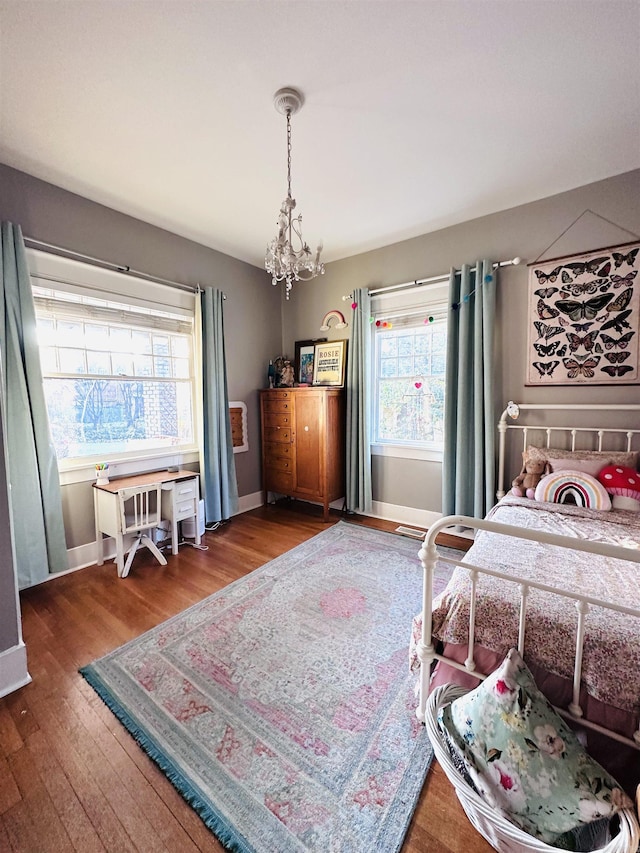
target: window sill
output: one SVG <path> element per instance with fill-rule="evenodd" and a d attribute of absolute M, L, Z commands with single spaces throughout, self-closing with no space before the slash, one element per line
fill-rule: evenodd
<path fill-rule="evenodd" d="M 161 470 L 170 466 L 176 466 L 191 465 L 199 462 L 198 450 L 182 451 L 144 456 L 133 459 L 124 459 L 109 464 L 109 477 L 118 477 L 142 473 L 154 470 Z M 93 482 L 95 478 L 95 462 L 66 463 L 62 460 L 59 464 L 59 477 L 61 486 L 84 482 Z"/>
<path fill-rule="evenodd" d="M 442 462 L 443 454 L 441 450 L 398 445 L 372 444 L 371 449 L 372 455 L 411 459 L 425 461 Z"/>

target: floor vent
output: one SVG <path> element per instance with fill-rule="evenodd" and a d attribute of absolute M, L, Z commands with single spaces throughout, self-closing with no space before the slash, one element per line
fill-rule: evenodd
<path fill-rule="evenodd" d="M 404 526 L 400 526 L 395 529 L 395 532 L 405 536 L 417 539 L 423 540 L 425 536 L 425 531 L 417 529 Z"/>

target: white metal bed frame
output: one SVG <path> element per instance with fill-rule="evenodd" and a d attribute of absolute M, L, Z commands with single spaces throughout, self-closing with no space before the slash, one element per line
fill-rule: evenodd
<path fill-rule="evenodd" d="M 430 527 L 419 554 L 424 570 L 422 628 L 421 637 L 417 644 L 417 654 L 420 661 L 420 701 L 415 715 L 424 722 L 433 661 L 439 660 L 456 669 L 482 680 L 487 676 L 476 670 L 474 654 L 476 591 L 479 574 L 486 574 L 517 585 L 520 589 L 520 604 L 518 650 L 523 656 L 525 648 L 527 599 L 531 589 L 537 589 L 566 598 L 574 602 L 577 612 L 576 637 L 572 700 L 567 709 L 555 708 L 564 716 L 640 751 L 640 724 L 632 739 L 583 718 L 580 702 L 580 688 L 586 615 L 593 605 L 639 618 L 638 629 L 640 634 L 640 609 L 613 604 L 602 600 L 492 569 L 476 566 L 463 560 L 458 561 L 439 555 L 435 543 L 438 533 L 452 526 L 462 526 L 476 530 L 484 530 L 516 538 L 546 543 L 570 550 L 602 555 L 640 564 L 640 549 L 609 545 L 460 515 L 443 517 Z M 468 569 L 471 582 L 471 595 L 467 660 L 462 664 L 437 652 L 433 643 L 432 625 L 433 577 L 437 561 Z M 570 449 L 575 449 L 577 435 L 590 434 L 594 450 L 612 449 L 605 446 L 613 436 L 624 437 L 626 450 L 633 450 L 634 441 L 640 443 L 640 429 L 589 427 L 573 427 L 512 425 L 507 422 L 508 417 L 517 418 L 522 410 L 542 410 L 546 412 L 583 412 L 606 411 L 622 415 L 640 412 L 640 404 L 616 405 L 568 405 L 516 404 L 509 402 L 498 423 L 499 443 L 498 498 L 504 497 L 504 480 L 506 436 L 508 430 L 521 431 L 524 449 L 529 443 L 531 432 L 544 432 L 548 448 L 557 433 L 563 433 L 570 441 Z"/>
<path fill-rule="evenodd" d="M 571 412 L 603 412 L 626 413 L 637 412 L 640 420 L 640 404 L 594 405 L 583 405 L 517 404 L 510 400 L 498 423 L 499 447 L 498 487 L 496 496 L 499 501 L 505 494 L 504 485 L 505 467 L 506 436 L 508 431 L 519 431 L 522 436 L 522 451 L 528 446 L 530 433 L 544 433 L 545 439 L 544 445 L 538 444 L 536 446 L 552 447 L 552 439 L 557 432 L 569 437 L 569 445 L 566 450 L 571 451 L 576 450 L 576 442 L 579 436 L 584 436 L 593 445 L 589 449 L 598 451 L 614 449 L 604 446 L 607 438 L 619 437 L 624 440 L 624 447 L 615 449 L 629 451 L 633 450 L 634 437 L 638 437 L 640 445 L 640 429 L 589 427 L 573 427 L 512 424 L 508 422 L 508 418 L 517 419 L 523 410 L 550 412 L 554 411 Z"/>

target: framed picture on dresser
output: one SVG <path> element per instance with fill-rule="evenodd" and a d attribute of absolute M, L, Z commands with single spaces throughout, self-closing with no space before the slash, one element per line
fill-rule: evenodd
<path fill-rule="evenodd" d="M 313 386 L 324 386 L 343 387 L 344 383 L 346 359 L 347 340 L 334 341 L 316 344 L 314 356 Z"/>
<path fill-rule="evenodd" d="M 326 338 L 322 338 L 295 342 L 295 357 L 294 361 L 295 377 L 296 382 L 303 385 L 312 385 L 313 381 L 315 353 L 315 347 L 317 343 L 322 343 L 326 342 Z"/>

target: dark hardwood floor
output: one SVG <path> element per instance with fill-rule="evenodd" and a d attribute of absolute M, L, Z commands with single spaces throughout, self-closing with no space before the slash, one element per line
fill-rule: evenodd
<path fill-rule="evenodd" d="M 0 853 L 41 853 L 145 851 L 152 853 L 188 853 L 224 849 L 154 764 L 143 752 L 78 673 L 77 669 L 325 529 L 320 509 L 291 501 L 245 513 L 203 537 L 209 551 L 199 551 L 184 545 L 163 569 L 146 551 L 137 555 L 129 578 L 118 580 L 114 563 L 91 567 L 56 579 L 21 593 L 23 629 L 32 684 L 0 700 Z M 489 853 L 493 849 L 472 828 L 443 772 L 434 761 L 404 844 L 403 853 Z M 398 525 L 351 516 L 348 520 L 390 530 Z M 330 524 L 342 517 L 333 511 Z M 442 544 L 459 545 L 454 538 Z"/>

